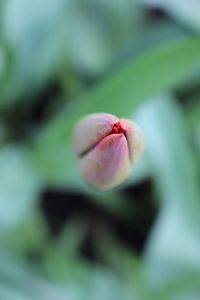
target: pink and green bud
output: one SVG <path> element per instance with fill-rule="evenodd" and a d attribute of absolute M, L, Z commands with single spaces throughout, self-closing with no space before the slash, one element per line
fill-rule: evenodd
<path fill-rule="evenodd" d="M 106 190 L 115 187 L 123 182 L 130 175 L 133 163 L 138 160 L 142 153 L 144 148 L 144 140 L 140 129 L 135 123 L 127 119 L 119 119 L 113 115 L 105 113 L 95 113 L 87 116 L 81 119 L 76 126 L 74 131 L 73 138 L 74 150 L 78 157 L 78 161 L 80 173 L 87 183 L 88 182 L 94 188 Z"/>

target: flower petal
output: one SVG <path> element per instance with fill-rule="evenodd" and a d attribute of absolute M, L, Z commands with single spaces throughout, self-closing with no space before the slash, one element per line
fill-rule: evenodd
<path fill-rule="evenodd" d="M 131 161 L 134 162 L 138 161 L 144 150 L 145 143 L 144 142 L 144 138 L 141 130 L 139 126 L 134 122 L 130 120 L 126 119 L 120 119 L 120 123 L 121 123 L 123 128 L 126 129 L 126 136 L 128 144 L 130 155 Z"/>
<path fill-rule="evenodd" d="M 111 133 L 114 121 L 115 122 L 119 120 L 114 115 L 103 113 L 98 113 L 96 114 L 91 114 L 81 119 L 76 126 L 74 130 L 73 139 L 73 143 L 75 151 L 77 155 L 81 155 L 89 150 L 96 145 L 99 141 L 110 133 Z"/>
<path fill-rule="evenodd" d="M 111 134 L 102 140 L 90 151 L 84 156 L 79 159 L 79 165 L 80 171 L 84 179 L 92 186 L 96 188 L 103 189 L 107 189 L 112 188 L 118 185 L 126 179 L 129 175 L 131 171 L 131 165 L 129 157 L 129 151 L 127 142 L 126 137 L 122 134 Z"/>

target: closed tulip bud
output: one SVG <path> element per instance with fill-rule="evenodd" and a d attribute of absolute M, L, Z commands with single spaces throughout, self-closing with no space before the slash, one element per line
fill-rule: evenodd
<path fill-rule="evenodd" d="M 78 163 L 80 172 L 83 178 L 94 188 L 106 190 L 115 187 L 120 184 L 130 175 L 133 163 L 138 160 L 142 153 L 144 148 L 144 140 L 140 129 L 135 123 L 127 119 L 119 119 L 113 115 L 105 113 L 97 113 L 95 114 L 88 115 L 80 120 L 74 129 L 73 140 L 74 148 L 75 152 L 78 157 Z"/>

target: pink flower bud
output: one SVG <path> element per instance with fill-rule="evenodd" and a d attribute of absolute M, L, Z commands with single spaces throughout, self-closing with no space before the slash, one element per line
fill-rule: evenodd
<path fill-rule="evenodd" d="M 115 187 L 124 181 L 131 174 L 132 163 L 139 159 L 144 149 L 144 140 L 140 129 L 135 123 L 127 119 L 119 119 L 113 115 L 105 113 L 95 113 L 87 116 L 81 119 L 76 126 L 74 131 L 73 138 L 74 149 L 79 159 L 78 158 L 79 169 L 82 176 L 92 187 L 99 189 L 109 189 Z"/>

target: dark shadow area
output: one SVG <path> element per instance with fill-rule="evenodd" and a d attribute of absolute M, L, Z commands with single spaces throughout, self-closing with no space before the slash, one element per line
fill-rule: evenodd
<path fill-rule="evenodd" d="M 139 254 L 142 252 L 146 239 L 157 214 L 157 209 L 152 201 L 152 197 L 153 189 L 151 180 L 147 180 L 133 187 L 127 189 L 123 191 L 126 196 L 131 218 L 122 218 L 100 206 L 94 201 L 81 194 L 67 191 L 58 191 L 50 189 L 45 190 L 42 197 L 41 208 L 47 222 L 50 234 L 53 237 L 57 237 L 61 233 L 64 226 L 68 221 L 77 216 L 81 217 L 85 220 L 87 220 L 88 229 L 79 253 L 91 261 L 99 260 L 98 254 L 95 251 L 96 236 L 99 236 L 99 228 L 107 228 L 109 233 L 119 241 L 122 245 Z M 131 198 L 134 194 L 134 200 Z"/>

